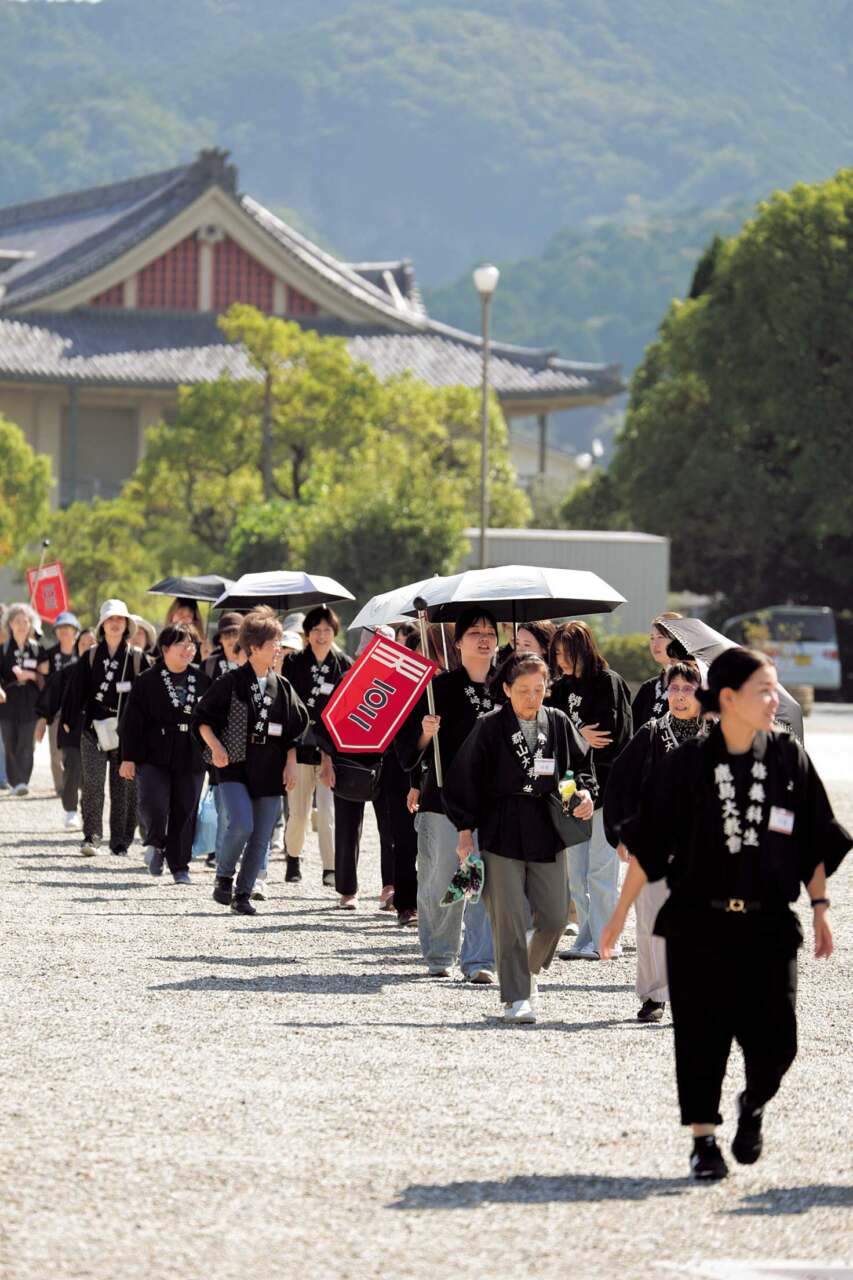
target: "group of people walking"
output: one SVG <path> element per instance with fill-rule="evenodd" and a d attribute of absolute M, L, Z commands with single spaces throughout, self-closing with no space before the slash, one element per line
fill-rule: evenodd
<path fill-rule="evenodd" d="M 42 650 L 27 605 L 9 609 L 0 661 L 0 714 L 9 788 L 20 797 L 28 790 L 35 734 L 48 726 L 66 827 L 76 820 L 79 787 L 83 856 L 95 856 L 103 837 L 104 791 L 110 791 L 109 849 L 126 855 L 139 824 L 149 873 L 188 885 L 199 804 L 206 784 L 215 798 L 214 901 L 241 915 L 254 915 L 280 829 L 287 883 L 302 880 L 307 829 L 315 813 L 323 885 L 335 888 L 341 910 L 359 909 L 359 855 L 365 804 L 374 805 L 381 846 L 381 909 L 396 912 L 400 926 L 416 926 L 423 960 L 431 977 L 498 987 L 506 1023 L 535 1023 L 539 980 L 558 954 L 568 961 L 606 961 L 620 954 L 620 938 L 631 906 L 636 914 L 638 1019 L 659 1024 L 671 1004 L 682 1121 L 693 1128 L 692 1176 L 712 1181 L 728 1171 L 715 1138 L 722 1082 L 733 1038 L 744 1050 L 747 1084 L 739 1099 L 734 1157 L 749 1164 L 761 1153 L 763 1112 L 796 1054 L 796 952 L 803 939 L 790 905 L 806 885 L 814 914 L 815 953 L 826 957 L 833 950 L 825 883 L 853 842 L 835 819 L 820 780 L 801 745 L 790 734 L 773 731 L 779 700 L 775 668 L 762 653 L 733 647 L 705 669 L 673 640 L 664 614 L 651 624 L 650 649 L 661 670 L 631 699 L 628 685 L 607 663 L 586 623 L 525 623 L 501 653 L 498 624 L 488 609 L 472 606 L 459 615 L 450 637 L 428 646 L 442 667 L 384 755 L 352 757 L 337 752 L 320 715 L 353 662 L 337 644 L 340 622 L 328 605 L 311 608 L 294 634 L 266 607 L 221 616 L 214 649 L 208 652 L 194 602 L 176 601 L 155 645 L 138 646 L 139 622 L 114 598 L 103 603 L 95 632 L 83 632 L 73 614 L 57 618 L 55 648 Z M 394 637 L 413 649 L 421 643 L 417 631 L 404 623 Z"/>

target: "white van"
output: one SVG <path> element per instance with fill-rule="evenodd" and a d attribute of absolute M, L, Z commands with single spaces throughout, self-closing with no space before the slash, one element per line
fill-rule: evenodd
<path fill-rule="evenodd" d="M 829 607 L 787 606 L 773 606 L 729 618 L 721 628 L 727 636 L 741 644 L 750 645 L 767 653 L 774 660 L 781 683 L 785 685 L 809 685 L 818 690 L 835 691 L 841 689 L 842 675 L 834 613 Z"/>

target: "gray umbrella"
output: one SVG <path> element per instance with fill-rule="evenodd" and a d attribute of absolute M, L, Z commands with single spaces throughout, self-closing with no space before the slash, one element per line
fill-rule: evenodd
<path fill-rule="evenodd" d="M 688 653 L 710 665 L 717 656 L 729 648 L 738 647 L 737 643 L 712 628 L 702 620 L 693 618 L 674 619 L 669 618 L 655 624 L 685 647 Z M 780 685 L 779 690 L 780 706 L 777 718 L 789 726 L 800 741 L 804 742 L 804 726 L 802 709 L 794 697 Z"/>

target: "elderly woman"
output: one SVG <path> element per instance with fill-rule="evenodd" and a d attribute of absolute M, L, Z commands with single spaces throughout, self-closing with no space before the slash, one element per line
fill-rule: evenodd
<path fill-rule="evenodd" d="M 40 653 L 37 635 L 38 617 L 26 603 L 11 604 L 5 614 L 4 625 L 8 638 L 0 653 L 0 685 L 5 696 L 0 702 L 0 722 L 5 754 L 7 779 L 13 794 L 20 796 L 27 795 L 33 767 L 35 731 L 38 717 L 37 706 L 42 680 L 38 672 Z"/>
<path fill-rule="evenodd" d="M 459 832 L 457 852 L 461 862 L 474 850 L 473 833 L 476 829 L 485 865 L 485 899 L 491 922 L 505 1020 L 513 1023 L 535 1022 L 536 975 L 550 964 L 569 917 L 567 852 L 552 819 L 549 797 L 557 792 L 560 780 L 571 769 L 579 786 L 576 818 L 592 818 L 595 784 L 589 749 L 563 712 L 543 706 L 549 682 L 548 666 L 540 656 L 520 653 L 504 671 L 506 704 L 477 722 L 456 754 L 445 779 L 444 801 L 447 814 Z M 528 943 L 528 903 L 534 929 Z"/>
<path fill-rule="evenodd" d="M 644 789 L 666 755 L 691 738 L 705 736 L 708 728 L 695 694 L 702 681 L 698 667 L 692 662 L 674 662 L 665 669 L 663 677 L 668 709 L 662 717 L 645 722 L 617 758 L 611 768 L 604 808 L 605 831 L 610 845 L 619 846 L 621 825 L 638 811 Z M 666 881 L 662 880 L 644 887 L 635 904 L 637 952 L 636 993 L 642 1003 L 636 1018 L 645 1024 L 662 1021 L 666 1003 L 669 999 L 664 941 L 653 934 L 656 917 L 668 896 Z"/>
<path fill-rule="evenodd" d="M 240 914 L 255 915 L 250 899 L 258 874 L 261 870 L 284 792 L 293 792 L 297 779 L 296 745 L 309 725 L 309 714 L 287 679 L 275 672 L 274 664 L 283 629 L 272 610 L 263 606 L 245 615 L 237 641 L 247 656 L 246 664 L 216 679 L 204 695 L 192 716 L 195 731 L 211 751 L 226 818 L 225 833 L 218 845 L 214 900 Z"/>
<path fill-rule="evenodd" d="M 611 763 L 631 738 L 632 726 L 629 689 L 622 677 L 609 668 L 589 627 L 583 622 L 575 621 L 562 625 L 554 636 L 554 656 L 557 666 L 563 674 L 553 687 L 551 703 L 565 712 L 592 749 L 599 790 L 593 822 L 591 840 L 569 849 L 569 887 L 578 913 L 578 934 L 573 948 L 560 954 L 563 959 L 599 960 L 598 940 L 601 930 L 613 911 L 619 893 L 619 858 L 606 839 L 602 809 Z"/>
<path fill-rule="evenodd" d="M 645 884 L 666 878 L 671 894 L 656 918 L 655 933 L 665 939 L 673 1019 L 677 1081 L 682 1123 L 693 1129 L 692 1178 L 707 1182 L 725 1177 L 728 1168 L 716 1141 L 721 1091 L 733 1040 L 743 1049 L 746 1085 L 737 1102 L 737 1126 L 731 1149 L 738 1163 L 752 1164 L 761 1156 L 763 1114 L 798 1052 L 796 1016 L 797 952 L 803 940 L 799 921 L 790 909 L 805 885 L 811 898 L 815 957 L 828 959 L 833 947 L 825 883 L 852 845 L 851 837 L 836 821 L 823 786 L 807 754 L 792 736 L 770 730 L 780 701 L 775 667 L 764 653 L 736 647 L 722 653 L 710 666 L 707 689 L 696 691 L 703 710 L 719 714 L 719 725 L 668 754 L 652 773 L 637 814 L 621 825 L 620 833 L 631 858 L 619 903 L 601 936 L 602 958 L 611 955 L 630 908 Z"/>
<path fill-rule="evenodd" d="M 176 884 L 188 884 L 196 812 L 204 777 L 204 764 L 199 746 L 190 731 L 194 708 L 209 683 L 204 673 L 190 665 L 196 649 L 196 636 L 191 624 L 180 623 L 165 627 L 160 636 L 160 659 L 134 683 L 120 728 L 121 759 L 120 775 L 127 780 L 137 780 L 139 810 L 147 846 L 146 861 L 152 876 L 161 876 L 165 860 Z"/>
<path fill-rule="evenodd" d="M 141 651 L 129 644 L 129 636 L 135 628 L 126 605 L 119 599 L 108 599 L 101 606 L 97 631 L 98 644 L 89 650 L 86 658 L 73 666 L 63 697 L 60 715 L 63 729 L 68 735 L 80 723 L 81 779 L 81 806 L 83 831 L 82 856 L 94 856 L 101 841 L 106 782 L 109 775 L 110 807 L 110 850 L 115 855 L 126 854 L 132 842 L 136 825 L 136 783 L 120 774 L 118 726 L 134 682 L 149 663 Z"/>

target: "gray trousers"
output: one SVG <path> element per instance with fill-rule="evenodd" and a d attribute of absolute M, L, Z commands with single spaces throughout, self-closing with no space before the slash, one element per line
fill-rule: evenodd
<path fill-rule="evenodd" d="M 531 998 L 531 975 L 549 967 L 568 921 L 569 902 L 567 854 L 564 849 L 557 854 L 554 863 L 527 862 L 487 852 L 483 854 L 485 869 L 484 897 L 492 926 L 501 997 L 505 1004 Z M 532 917 L 533 935 L 528 946 L 526 935 Z"/>
<path fill-rule="evenodd" d="M 652 931 L 659 911 L 669 896 L 667 882 L 663 879 L 644 885 L 635 903 L 637 956 L 636 994 L 642 1000 L 651 999 L 657 1002 L 667 1002 L 669 998 L 665 939 L 654 935 Z"/>

